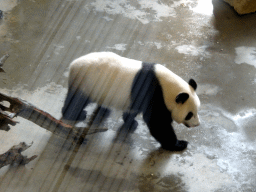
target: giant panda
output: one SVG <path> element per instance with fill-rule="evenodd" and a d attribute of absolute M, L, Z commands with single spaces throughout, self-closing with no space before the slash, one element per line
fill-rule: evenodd
<path fill-rule="evenodd" d="M 200 105 L 200 101 L 196 93 L 197 86 L 196 82 L 192 79 L 187 83 L 180 77 L 162 65 L 158 64 L 144 62 L 123 57 L 111 52 L 93 52 L 74 60 L 70 65 L 68 85 L 68 92 L 62 110 L 63 119 L 70 120 L 83 120 L 86 116 L 84 109 L 90 102 L 94 102 L 101 106 L 108 107 L 113 107 L 124 111 L 123 119 L 124 123 L 135 122 L 134 119 L 138 113 L 143 113 L 143 119 L 148 127 L 151 134 L 161 145 L 161 148 L 172 151 L 179 151 L 183 150 L 187 147 L 188 141 L 178 140 L 172 125 L 173 120 L 178 123 L 182 123 L 188 127 L 194 127 L 200 124 L 198 113 Z"/>

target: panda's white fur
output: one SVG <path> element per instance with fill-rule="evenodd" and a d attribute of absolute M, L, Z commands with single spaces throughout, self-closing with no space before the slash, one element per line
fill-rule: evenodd
<path fill-rule="evenodd" d="M 69 77 L 71 81 L 75 78 L 81 78 L 78 80 L 74 81 L 72 86 L 77 87 L 88 97 L 93 101 L 99 104 L 104 106 L 117 108 L 125 111 L 129 106 L 130 95 L 132 86 L 133 80 L 136 74 L 141 68 L 143 62 L 122 57 L 118 55 L 111 52 L 96 52 L 81 57 L 75 60 L 71 63 L 70 70 L 70 75 Z"/>
<path fill-rule="evenodd" d="M 130 97 L 134 78 L 138 72 L 142 67 L 142 63 L 143 62 L 123 57 L 111 52 L 96 52 L 80 57 L 72 62 L 70 68 L 69 85 L 81 91 L 94 102 L 109 107 L 113 107 L 125 111 L 129 108 L 131 99 Z M 159 81 L 163 91 L 164 102 L 168 110 L 172 112 L 172 118 L 178 123 L 183 123 L 189 127 L 193 127 L 199 125 L 198 109 L 200 105 L 199 99 L 193 88 L 188 83 L 165 67 L 159 64 L 155 64 L 155 73 Z M 183 93 L 184 92 L 189 94 L 189 99 L 183 104 L 175 102 L 175 99 L 179 93 Z M 191 111 L 195 115 L 189 120 L 185 122 L 185 116 Z"/>

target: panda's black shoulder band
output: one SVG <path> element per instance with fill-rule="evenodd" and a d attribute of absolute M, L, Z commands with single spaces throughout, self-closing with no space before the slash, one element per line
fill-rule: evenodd
<path fill-rule="evenodd" d="M 142 62 L 142 69 L 145 70 L 153 70 L 154 68 L 155 63 L 147 62 Z"/>
<path fill-rule="evenodd" d="M 158 84 L 154 68 L 155 63 L 150 63 L 142 62 L 142 66 L 140 70 L 137 73 L 134 78 L 131 93 L 131 106 L 130 106 L 133 111 L 145 111 L 148 107 L 149 104 L 151 100 L 154 95 L 155 89 Z"/>

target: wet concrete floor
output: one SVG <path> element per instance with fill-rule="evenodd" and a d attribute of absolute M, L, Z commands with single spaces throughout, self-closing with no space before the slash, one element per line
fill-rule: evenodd
<path fill-rule="evenodd" d="M 74 152 L 74 145 L 70 142 L 53 135 L 48 131 L 20 117 L 15 118 L 20 123 L 12 127 L 9 132 L 0 130 L 0 153 L 4 153 L 12 146 L 20 142 L 33 143 L 32 147 L 22 153 L 27 156 L 38 155 L 35 160 L 24 166 L 7 166 L 0 169 L 0 191 L 109 191 L 139 191 L 143 192 L 154 191 L 183 191 L 189 192 L 214 191 L 251 192 L 256 191 L 256 75 L 256 14 L 240 16 L 227 4 L 219 0 L 178 0 L 174 1 L 160 0 L 45 0 L 13 1 L 0 0 L 0 9 L 4 14 L 0 22 L 0 57 L 8 52 L 10 56 L 4 66 L 5 73 L 0 73 L 0 92 L 24 99 L 49 113 L 57 118 L 61 118 L 61 110 L 67 90 L 67 73 L 69 63 L 75 58 L 93 51 L 112 51 L 128 58 L 163 64 L 186 80 L 192 77 L 198 82 L 198 92 L 202 105 L 200 112 L 201 123 L 199 127 L 188 129 L 182 125 L 174 125 L 178 138 L 190 141 L 188 149 L 179 153 L 166 151 L 159 149 L 159 145 L 150 135 L 140 115 L 137 118 L 139 126 L 133 134 L 116 134 L 122 123 L 120 111 L 114 111 L 104 125 L 110 129 L 106 132 L 89 135 L 84 143 Z M 90 105 L 88 111 L 92 111 L 95 106 Z"/>

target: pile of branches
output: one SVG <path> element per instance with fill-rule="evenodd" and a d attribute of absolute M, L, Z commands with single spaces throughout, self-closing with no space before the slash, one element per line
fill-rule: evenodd
<path fill-rule="evenodd" d="M 96 112 L 98 109 L 94 112 L 90 119 L 87 127 L 77 127 L 67 124 L 62 121 L 55 118 L 53 116 L 22 99 L 5 95 L 7 94 L 0 93 L 0 130 L 10 131 L 10 125 L 15 126 L 18 122 L 13 119 L 18 116 L 26 119 L 55 134 L 65 139 L 72 138 L 72 141 L 79 145 L 81 145 L 87 135 L 99 132 L 104 132 L 108 130 L 107 128 L 91 128 L 92 123 L 96 117 Z M 21 152 L 25 150 L 30 146 L 23 142 L 18 145 L 15 145 L 5 153 L 0 155 L 0 168 L 3 166 L 14 163 L 25 164 L 32 160 L 38 156 L 33 156 L 29 158 L 21 155 Z M 5 72 L 2 68 L 6 59 L 10 56 L 7 54 L 0 58 L 0 72 Z"/>

